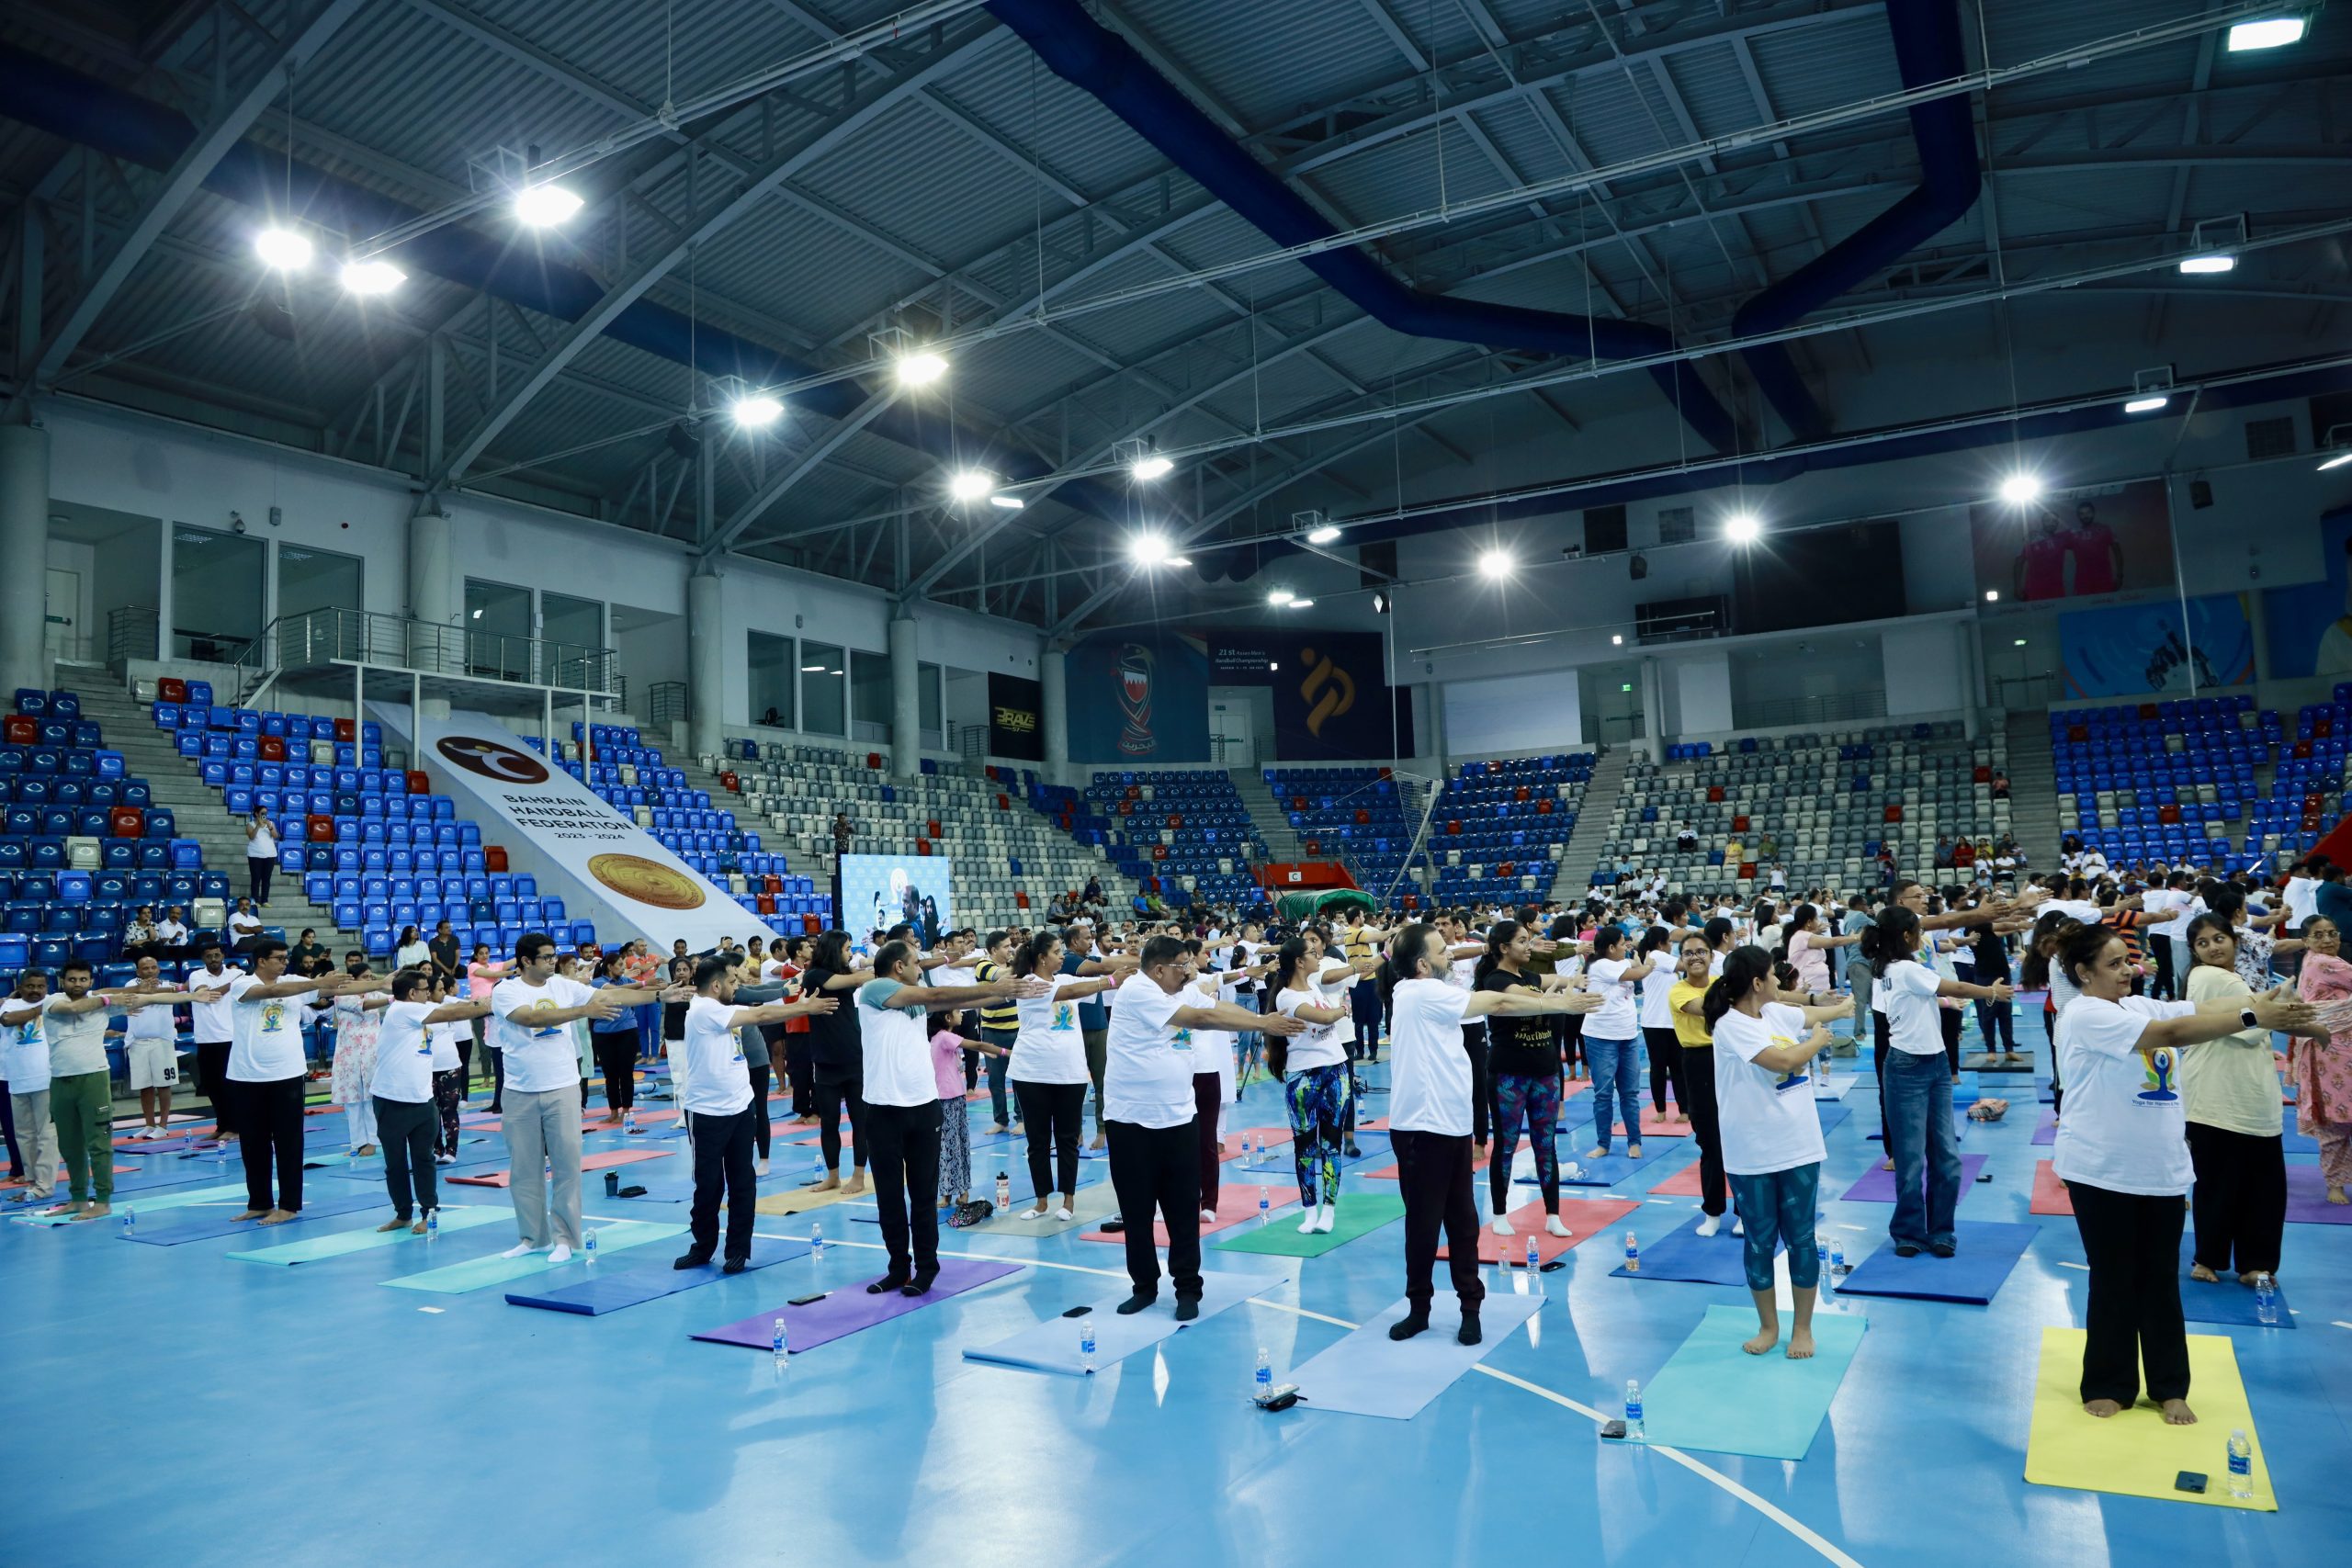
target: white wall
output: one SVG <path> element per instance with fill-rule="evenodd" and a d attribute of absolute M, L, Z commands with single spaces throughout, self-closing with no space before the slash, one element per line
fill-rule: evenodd
<path fill-rule="evenodd" d="M 1880 634 L 1886 714 L 1890 717 L 1926 713 L 1940 713 L 1968 705 L 1968 669 L 1962 639 L 1964 629 L 1960 623 L 1939 620 L 1922 625 L 1890 626 Z"/>
<path fill-rule="evenodd" d="M 1677 660 L 1666 668 L 1666 735 L 1703 734 L 1728 730 L 1734 726 L 1728 655 L 1718 653 Z"/>

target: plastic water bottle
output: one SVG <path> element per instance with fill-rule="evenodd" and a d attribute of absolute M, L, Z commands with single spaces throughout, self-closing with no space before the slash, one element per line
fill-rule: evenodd
<path fill-rule="evenodd" d="M 2243 1428 L 2232 1431 L 2228 1443 L 2228 1469 L 2230 1495 L 2234 1501 L 2250 1502 L 2255 1497 L 2252 1483 L 2252 1447 L 2247 1434 Z"/>
<path fill-rule="evenodd" d="M 120 1235 L 124 1239 L 132 1239 L 135 1235 L 135 1213 L 132 1205 L 126 1204 L 121 1213 L 119 1227 Z"/>
<path fill-rule="evenodd" d="M 812 1221 L 810 1238 L 811 1256 L 820 1259 L 824 1255 L 825 1240 L 820 1221 Z"/>
<path fill-rule="evenodd" d="M 773 1321 L 771 1346 L 774 1363 L 779 1370 L 788 1365 L 790 1357 L 786 1322 L 785 1317 L 780 1312 Z"/>
<path fill-rule="evenodd" d="M 1842 1278 L 1850 1272 L 1850 1267 L 1846 1260 L 1841 1239 L 1832 1237 L 1829 1248 L 1830 1270 L 1833 1275 Z"/>
<path fill-rule="evenodd" d="M 2264 1325 L 2276 1326 L 2279 1321 L 2278 1295 L 2274 1277 L 2268 1272 L 2257 1273 L 2255 1284 L 2255 1299 L 2257 1322 Z"/>
<path fill-rule="evenodd" d="M 1526 1251 L 1526 1267 L 1530 1276 L 1534 1276 L 1540 1269 L 1540 1259 L 1538 1243 L 1532 1234 L 1527 1239 Z"/>
<path fill-rule="evenodd" d="M 1082 1319 L 1080 1333 L 1080 1351 L 1083 1373 L 1091 1374 L 1095 1371 L 1096 1341 L 1091 1321 L 1088 1319 Z"/>
<path fill-rule="evenodd" d="M 1642 1391 L 1638 1380 L 1627 1380 L 1624 1402 L 1624 1417 L 1627 1440 L 1633 1442 L 1645 1442 L 1645 1430 Z"/>
<path fill-rule="evenodd" d="M 1578 1161 L 1570 1160 L 1559 1166 L 1558 1175 L 1561 1179 L 1571 1181 L 1580 1181 L 1586 1172 Z"/>
<path fill-rule="evenodd" d="M 1259 1190 L 1258 1208 L 1258 1215 L 1261 1228 L 1267 1223 L 1270 1211 L 1270 1201 L 1267 1190 L 1261 1186 Z"/>
<path fill-rule="evenodd" d="M 586 1231 L 583 1240 L 584 1260 L 587 1265 L 593 1267 L 597 1260 L 598 1252 L 597 1231 L 594 1228 L 590 1228 Z"/>
<path fill-rule="evenodd" d="M 1638 1274 L 1640 1268 L 1639 1253 L 1635 1233 L 1629 1229 L 1624 1235 L 1624 1268 L 1628 1274 Z"/>
<path fill-rule="evenodd" d="M 1271 1394 L 1273 1386 L 1272 1359 L 1268 1348 L 1261 1345 L 1257 1351 L 1253 1380 L 1253 1398 L 1261 1402 Z"/>
<path fill-rule="evenodd" d="M 1001 1170 L 995 1178 L 995 1204 L 999 1211 L 1010 1210 L 1012 1190 L 1008 1174 Z"/>
<path fill-rule="evenodd" d="M 633 1108 L 624 1110 L 622 1128 L 625 1134 L 635 1135 L 639 1133 L 634 1115 Z"/>
<path fill-rule="evenodd" d="M 426 1229 L 426 1238 L 429 1242 L 437 1238 L 439 1227 L 438 1208 L 426 1211 L 425 1218 Z"/>

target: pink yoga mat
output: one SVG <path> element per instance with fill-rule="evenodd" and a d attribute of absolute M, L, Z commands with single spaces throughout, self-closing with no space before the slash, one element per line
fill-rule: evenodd
<path fill-rule="evenodd" d="M 116 1165 L 111 1168 L 114 1175 L 132 1174 L 138 1172 L 142 1168 L 132 1166 Z M 0 1190 L 15 1189 L 27 1185 L 22 1179 L 0 1180 Z M 61 1183 L 70 1179 L 67 1168 L 61 1162 L 57 1170 L 57 1179 Z"/>
<path fill-rule="evenodd" d="M 833 1291 L 820 1301 L 804 1306 L 786 1305 L 770 1308 L 731 1324 L 692 1335 L 693 1339 L 765 1350 L 772 1347 L 774 1319 L 780 1314 L 785 1317 L 791 1349 L 796 1355 L 1023 1270 L 1024 1266 L 944 1258 L 932 1290 L 920 1297 L 908 1297 L 896 1291 L 868 1295 L 863 1280 Z"/>
<path fill-rule="evenodd" d="M 1516 1234 L 1508 1239 L 1495 1235 L 1489 1226 L 1482 1224 L 1478 1238 L 1478 1255 L 1482 1263 L 1502 1262 L 1524 1267 L 1527 1245 L 1532 1236 L 1536 1245 L 1539 1263 L 1547 1262 L 1603 1233 L 1617 1221 L 1643 1205 L 1638 1201 L 1620 1199 L 1585 1200 L 1562 1199 L 1559 1217 L 1576 1234 L 1565 1238 L 1553 1235 L 1544 1229 L 1546 1214 L 1540 1201 L 1522 1205 L 1508 1213 Z M 1442 1245 L 1436 1256 L 1444 1259 L 1451 1255 Z"/>
<path fill-rule="evenodd" d="M 641 1127 L 661 1125 L 673 1122 L 679 1119 L 681 1112 L 675 1110 L 646 1111 L 636 1116 L 637 1124 Z M 620 1131 L 622 1126 L 618 1122 L 607 1123 L 599 1117 L 583 1117 L 582 1134 Z"/>
<path fill-rule="evenodd" d="M 1643 1106 L 1640 1112 L 1641 1122 L 1640 1131 L 1645 1134 L 1676 1137 L 1691 1135 L 1691 1127 L 1687 1120 L 1669 1122 L 1662 1113 L 1648 1106 Z M 1622 1122 L 1614 1124 L 1613 1131 L 1616 1136 L 1626 1136 L 1626 1130 Z"/>
<path fill-rule="evenodd" d="M 1869 1171 L 1842 1195 L 1846 1201 L 1854 1201 L 1894 1203 L 1896 1198 L 1894 1173 L 1884 1169 L 1879 1165 L 1873 1165 Z M 1961 1197 L 1964 1199 L 1972 1190 L 1978 1175 L 1989 1156 L 1976 1154 L 1968 1154 L 1961 1156 L 1962 1170 Z"/>
<path fill-rule="evenodd" d="M 2036 1161 L 2030 1210 L 2032 1214 L 2072 1216 L 2074 1213 L 2070 1194 L 2064 1181 L 2056 1176 L 2051 1160 Z"/>
<path fill-rule="evenodd" d="M 1200 1222 L 1200 1234 L 1204 1236 L 1255 1219 L 1259 1212 L 1259 1195 L 1264 1193 L 1270 1213 L 1295 1202 L 1299 1197 L 1298 1188 L 1283 1185 L 1238 1184 L 1222 1187 L 1214 1222 Z M 1125 1233 L 1105 1234 L 1097 1228 L 1082 1232 L 1083 1240 L 1124 1245 Z M 1154 1230 L 1156 1246 L 1166 1247 L 1170 1242 L 1164 1224 L 1155 1218 Z"/>
<path fill-rule="evenodd" d="M 586 1155 L 580 1162 L 582 1172 L 642 1161 L 670 1157 L 671 1151 L 660 1151 L 627 1149 Z M 511 1186 L 511 1168 L 493 1172 L 459 1176 L 447 1176 L 443 1179 L 453 1184 L 492 1187 L 503 1189 Z"/>
<path fill-rule="evenodd" d="M 1242 1131 L 1250 1140 L 1253 1159 L 1262 1159 L 1261 1148 L 1287 1149 L 1292 1141 L 1292 1134 L 1285 1128 L 1250 1128 Z M 1230 1163 L 1241 1157 L 1240 1138 L 1243 1134 L 1228 1134 L 1232 1147 L 1219 1156 L 1220 1163 Z M 1286 1152 L 1279 1157 L 1286 1161 L 1289 1157 Z"/>
<path fill-rule="evenodd" d="M 1648 1190 L 1652 1195 L 1699 1197 L 1703 1195 L 1700 1178 L 1701 1162 L 1694 1160 L 1678 1172 Z"/>

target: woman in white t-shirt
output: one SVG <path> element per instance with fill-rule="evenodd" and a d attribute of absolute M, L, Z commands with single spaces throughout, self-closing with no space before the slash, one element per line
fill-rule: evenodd
<path fill-rule="evenodd" d="M 1860 953 L 1875 970 L 1873 1007 L 1887 1017 L 1889 1049 L 1880 1062 L 1886 1147 L 1894 1166 L 1895 1200 L 1888 1233 L 1897 1257 L 1913 1258 L 1924 1247 L 1941 1258 L 1956 1251 L 1955 1213 L 1962 1177 L 1944 1046 L 1941 998 L 2007 999 L 2013 991 L 2005 981 L 1984 987 L 1942 976 L 1926 963 L 1918 914 L 1899 904 L 1890 904 L 1860 935 Z"/>
<path fill-rule="evenodd" d="M 1379 978 L 1391 1039 L 1390 1137 L 1397 1157 L 1400 1194 L 1406 1205 L 1405 1230 L 1407 1316 L 1389 1327 L 1391 1339 L 1405 1340 L 1429 1328 L 1435 1253 L 1442 1228 L 1462 1314 L 1459 1342 L 1476 1345 L 1482 1337 L 1477 1310 L 1486 1292 L 1479 1274 L 1480 1229 L 1473 1187 L 1473 1074 L 1462 1034 L 1466 1022 L 1491 1015 L 1589 1012 L 1595 1004 L 1588 993 L 1526 988 L 1474 991 L 1450 984 L 1450 956 L 1437 929 L 1415 923 L 1396 935 Z"/>
<path fill-rule="evenodd" d="M 1668 997 L 1677 979 L 1670 931 L 1657 924 L 1645 929 L 1637 945 L 1634 958 L 1652 966 L 1638 983 L 1637 1018 L 1647 1053 L 1653 1109 L 1668 1123 L 1687 1122 L 1689 1100 L 1684 1055 L 1674 1027 Z M 1670 1085 L 1673 1096 L 1673 1111 L 1668 1111 L 1668 1092 Z"/>
<path fill-rule="evenodd" d="M 1034 1196 L 1030 1206 L 1016 1213 L 1021 1219 L 1069 1218 L 1073 1212 L 1082 1114 L 1091 1077 L 1078 1009 L 1078 999 L 1115 987 L 1124 973 L 1091 978 L 1062 976 L 1064 943 L 1053 927 L 1042 927 L 1013 954 L 1012 976 L 1050 981 L 1051 993 L 1015 1000 L 1019 1026 L 1007 1069 L 1025 1131 L 1028 1165 Z M 1048 1191 L 1060 1193 L 1058 1210 L 1048 1209 Z"/>
<path fill-rule="evenodd" d="M 383 1142 L 386 1186 L 396 1213 L 378 1232 L 409 1229 L 416 1235 L 427 1233 L 427 1217 L 438 1208 L 436 1179 L 436 1032 L 489 1012 L 488 1000 L 449 1004 L 425 998 L 439 988 L 436 981 L 412 970 L 392 976 L 389 994 L 367 998 L 364 1003 L 378 1029 L 370 1053 L 368 1081 L 358 1091 L 372 1106 L 373 1124 Z M 335 998 L 337 1009 L 361 998 L 348 995 Z"/>
<path fill-rule="evenodd" d="M 1811 1325 L 1821 1262 L 1815 1232 L 1820 1165 L 1826 1155 L 1809 1066 L 1835 1038 L 1826 1026 L 1808 1027 L 1805 1012 L 1775 1001 L 1773 960 L 1762 948 L 1745 946 L 1733 950 L 1704 997 L 1703 1017 L 1712 1030 L 1719 1124 L 1726 1176 L 1741 1224 L 1745 1276 L 1758 1312 L 1759 1332 L 1742 1346 L 1748 1354 L 1764 1355 L 1780 1341 L 1780 1319 L 1773 1276 L 1774 1253 L 1785 1244 L 1793 1292 L 1793 1319 L 1786 1356 L 1804 1359 L 1815 1353 Z"/>
<path fill-rule="evenodd" d="M 2277 1275 L 2280 1260 L 2288 1195 L 2283 1147 L 2283 1099 L 2269 1032 L 2253 1027 L 2222 1038 L 2185 1056 L 2180 1076 L 2195 1180 L 2192 1214 L 2195 1235 L 2190 1278 L 2210 1284 L 2227 1272 L 2252 1287 L 2260 1274 Z M 2219 999 L 2242 1008 L 2254 994 L 2238 964 L 2242 945 L 2217 897 L 2217 909 L 2191 919 L 2183 944 L 2193 962 L 2181 981 L 2184 998 L 2196 1004 Z"/>
<path fill-rule="evenodd" d="M 1352 1097 L 1348 1043 L 1340 1038 L 1338 1026 L 1351 1017 L 1344 996 L 1334 998 L 1315 983 L 1314 975 L 1321 957 L 1313 940 L 1302 935 L 1286 941 L 1278 951 L 1272 977 L 1273 1010 L 1306 1026 L 1297 1036 L 1270 1039 L 1266 1047 L 1270 1067 L 1282 1084 L 1292 1133 L 1293 1154 L 1303 1213 L 1298 1229 L 1302 1235 L 1333 1230 L 1340 1182 L 1342 1125 Z"/>
<path fill-rule="evenodd" d="M 2086 1413 L 2105 1419 L 2134 1405 L 2145 1366 L 2148 1395 L 2171 1425 L 2190 1425 L 2196 1418 L 2187 1403 L 2190 1371 L 2179 1292 L 2178 1256 L 2186 1195 L 2194 1179 L 2180 1081 L 2180 1051 L 2250 1029 L 2315 1034 L 2312 1009 L 2279 991 L 2199 1003 L 2161 1001 L 2130 995 L 2135 971 L 2121 936 L 2090 925 L 2073 933 L 2059 955 L 2058 964 L 2079 993 L 2059 1014 L 2056 1052 L 2069 1091 L 2069 1111 L 2058 1126 L 2052 1164 L 2068 1189 L 2089 1269 L 2084 1363 L 2079 1390 Z"/>
<path fill-rule="evenodd" d="M 1585 1155 L 1590 1160 L 1610 1155 L 1613 1123 L 1621 1119 L 1626 1130 L 1628 1157 L 1643 1158 L 1639 1096 L 1642 1058 L 1635 990 L 1638 984 L 1658 967 L 1653 957 L 1627 958 L 1624 950 L 1624 931 L 1615 924 L 1602 924 L 1594 931 L 1590 956 L 1584 966 L 1589 988 L 1599 1003 L 1586 1019 L 1582 1033 L 1585 1055 L 1591 1070 L 1596 1145 Z"/>

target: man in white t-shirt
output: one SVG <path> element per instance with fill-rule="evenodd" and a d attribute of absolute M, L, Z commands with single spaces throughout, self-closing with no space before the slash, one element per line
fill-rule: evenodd
<path fill-rule="evenodd" d="M 322 1000 L 331 1000 L 351 979 L 344 975 L 286 977 L 288 949 L 283 940 L 264 938 L 252 950 L 252 970 L 214 989 L 193 986 L 191 998 L 206 1003 L 225 1002 L 232 1010 L 232 1043 L 224 1077 L 239 1134 L 248 1190 L 247 1210 L 237 1218 L 258 1220 L 264 1225 L 282 1224 L 299 1214 L 303 1198 L 303 1103 L 307 1069 L 299 1010 L 292 999 L 316 992 Z"/>
<path fill-rule="evenodd" d="M 609 1020 L 625 1008 L 673 999 L 659 988 L 611 986 L 595 988 L 557 974 L 560 959 L 551 937 L 530 931 L 517 942 L 514 973 L 492 988 L 487 1033 L 503 1066 L 502 1127 L 510 1155 L 510 1191 L 522 1239 L 503 1258 L 547 1250 L 554 1265 L 569 1261 L 581 1238 L 579 1188 L 582 1113 L 578 1055 L 570 1026 L 576 1020 Z M 550 1224 L 549 1184 L 554 1191 Z"/>
<path fill-rule="evenodd" d="M 53 1177 L 55 1154 L 62 1151 L 70 1178 L 69 1206 L 51 1212 L 85 1220 L 108 1214 L 113 1184 L 109 1086 L 103 1042 L 110 997 L 92 989 L 93 973 L 88 963 L 75 959 L 60 967 L 61 990 L 49 993 L 46 976 L 35 971 L 21 984 L 18 998 L 0 1003 L 0 1032 L 15 1042 L 10 1061 L 12 1096 L 19 1069 L 27 1085 L 39 1083 L 47 1105 L 42 1120 L 54 1122 L 56 1143 L 41 1156 L 40 1176 Z M 45 1059 L 26 1060 L 36 1051 Z"/>
<path fill-rule="evenodd" d="M 165 950 L 176 950 L 185 947 L 189 939 L 189 930 L 183 920 L 181 908 L 175 905 L 167 908 L 163 919 L 156 923 L 154 930 L 155 942 Z"/>
<path fill-rule="evenodd" d="M 1116 1309 L 1122 1315 L 1141 1312 L 1156 1302 L 1160 1273 L 1153 1230 L 1155 1209 L 1166 1230 L 1178 1321 L 1197 1318 L 1201 1293 L 1198 1150 L 1195 1133 L 1193 1030 L 1255 1032 L 1288 1037 L 1306 1027 L 1283 1014 L 1261 1015 L 1234 1004 L 1199 1005 L 1186 998 L 1189 961 L 1180 938 L 1154 936 L 1142 948 L 1139 972 L 1121 984 L 1107 1032 L 1102 1107 L 1114 1188 L 1118 1198 L 1133 1295 Z"/>
<path fill-rule="evenodd" d="M 49 978 L 45 971 L 28 970 L 19 976 L 15 990 L 0 1006 L 0 1082 L 5 1082 L 9 1099 L 12 1154 L 18 1152 L 16 1138 L 22 1138 L 22 1175 L 27 1184 L 24 1200 L 45 1206 L 52 1197 L 59 1149 L 51 1114 L 50 1052 L 42 1022 Z"/>
<path fill-rule="evenodd" d="M 691 1136 L 695 1170 L 688 1250 L 673 1263 L 678 1270 L 707 1267 L 719 1247 L 718 1213 L 723 1187 L 728 1214 L 722 1272 L 736 1275 L 748 1268 L 756 1215 L 754 1150 L 757 1118 L 741 1032 L 811 1014 L 833 1012 L 839 1002 L 830 996 L 756 1007 L 735 1007 L 738 968 L 729 956 L 702 958 L 695 970 L 695 994 L 684 1021 L 684 1054 L 688 1064 L 680 1100 Z"/>
<path fill-rule="evenodd" d="M 177 1083 L 177 1027 L 175 1007 L 167 1002 L 140 1007 L 127 1012 L 124 1031 L 129 1082 L 141 1098 L 142 1125 L 130 1137 L 148 1141 L 167 1137 L 173 1091 Z M 152 955 L 143 955 L 137 962 L 133 991 L 184 999 L 184 992 L 161 981 L 159 962 Z"/>
<path fill-rule="evenodd" d="M 216 1122 L 214 1137 L 220 1142 L 234 1141 L 239 1134 L 233 1120 L 233 1096 L 228 1089 L 226 1074 L 233 1032 L 233 1007 L 227 1000 L 190 1000 L 191 1036 L 195 1046 L 197 1086 L 212 1109 Z M 187 977 L 192 998 L 200 991 L 221 992 L 245 971 L 225 964 L 222 944 L 216 939 L 208 939 L 201 952 L 202 968 Z"/>

